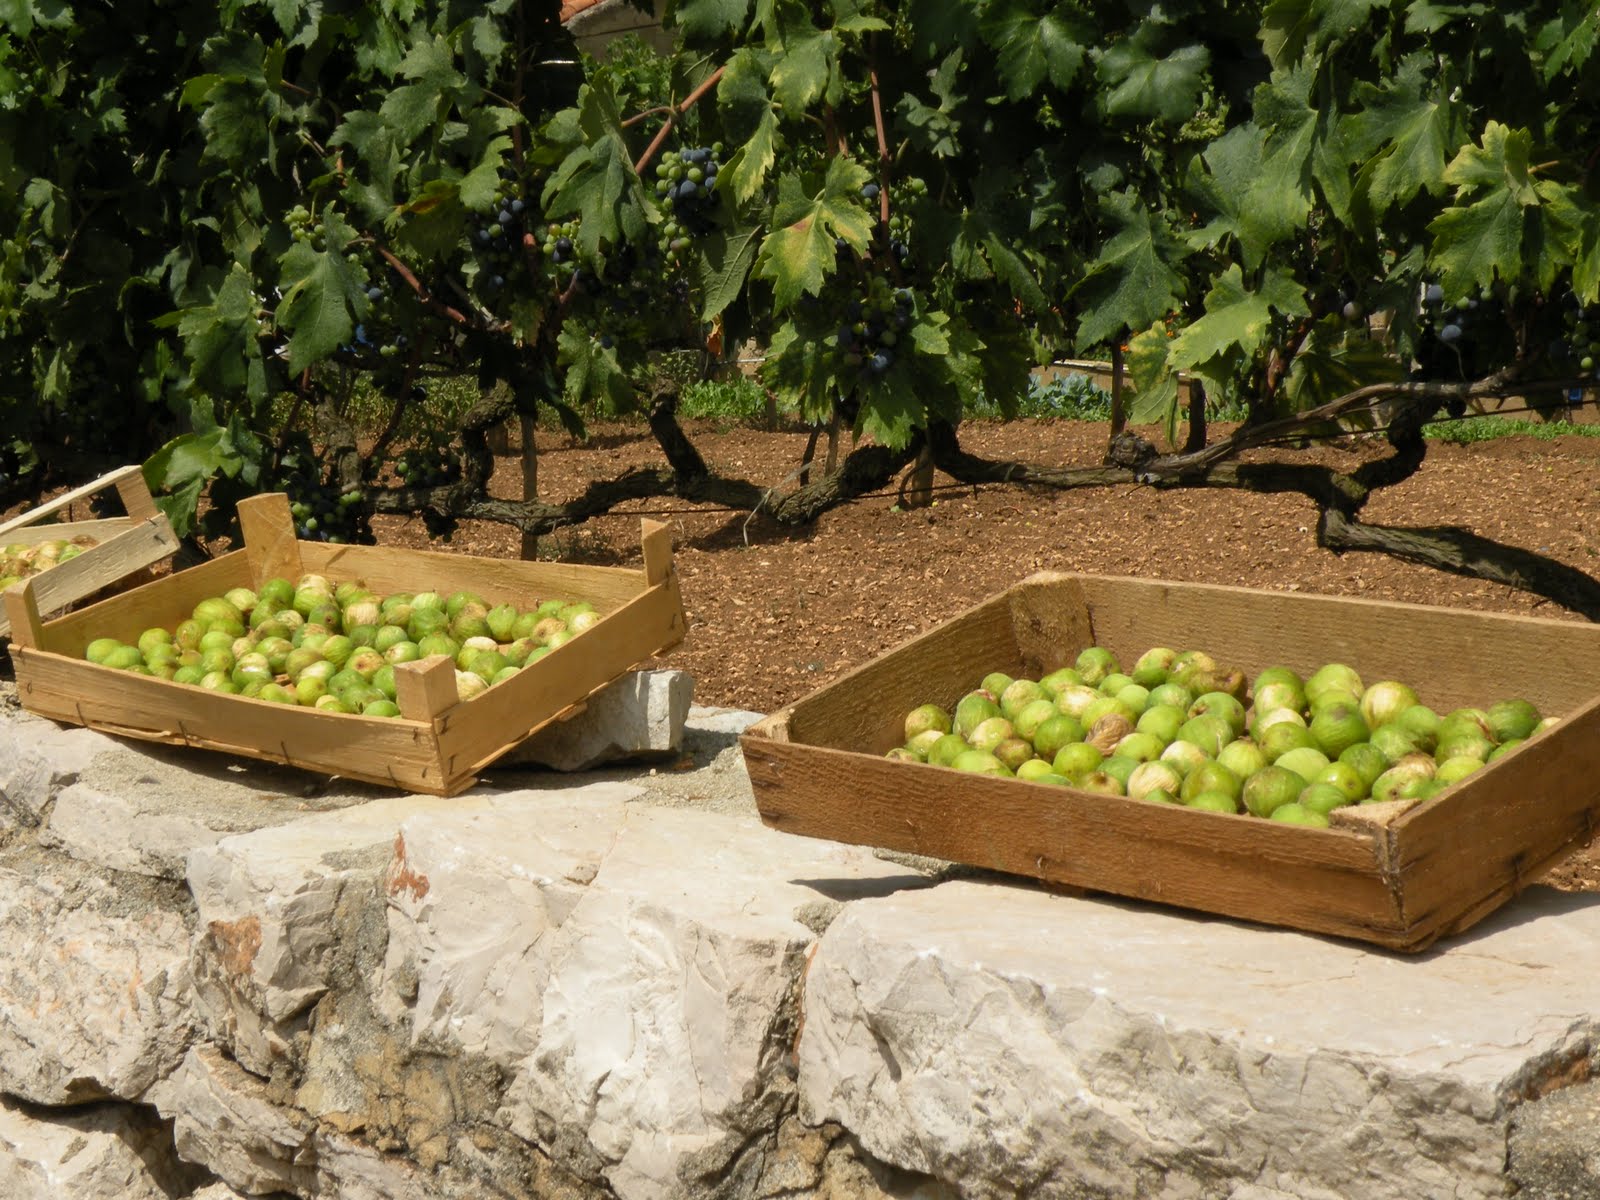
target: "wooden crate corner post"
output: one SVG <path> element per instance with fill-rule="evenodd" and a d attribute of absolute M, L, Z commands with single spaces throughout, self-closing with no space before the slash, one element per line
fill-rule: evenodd
<path fill-rule="evenodd" d="M 447 655 L 433 655 L 421 660 L 397 664 L 394 673 L 397 705 L 404 719 L 432 724 L 445 711 L 459 702 L 454 663 Z"/>
<path fill-rule="evenodd" d="M 300 550 L 286 493 L 264 493 L 242 500 L 237 507 L 245 551 L 253 586 L 258 587 L 266 580 L 275 577 L 283 577 L 293 583 L 304 573 Z"/>
<path fill-rule="evenodd" d="M 664 523 L 641 518 L 641 546 L 647 587 L 653 587 L 666 581 L 673 571 L 673 552 L 669 526 Z"/>
<path fill-rule="evenodd" d="M 32 649 L 39 647 L 43 636 L 41 615 L 35 590 L 36 577 L 30 577 L 7 587 L 3 595 L 4 605 L 3 611 L 9 622 L 9 633 L 14 646 Z"/>

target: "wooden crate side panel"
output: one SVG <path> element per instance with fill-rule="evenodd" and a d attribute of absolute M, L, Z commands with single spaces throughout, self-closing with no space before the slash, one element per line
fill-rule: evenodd
<path fill-rule="evenodd" d="M 361 717 L 275 704 L 123 672 L 45 652 L 23 650 L 18 653 L 18 685 L 26 708 L 39 714 L 125 736 L 229 752 L 408 790 L 449 794 L 471 780 L 452 779 L 441 773 L 434 731 L 427 723 Z"/>
<path fill-rule="evenodd" d="M 546 599 L 589 600 L 604 614 L 622 606 L 646 588 L 643 570 L 528 561 L 489 559 L 435 551 L 403 550 L 372 546 L 340 546 L 308 542 L 299 544 L 305 569 L 339 581 L 358 577 L 379 594 L 430 589 L 438 591 L 474 590 L 491 602 L 509 602 L 529 608 Z"/>
<path fill-rule="evenodd" d="M 60 512 L 65 511 L 79 501 L 91 497 L 108 488 L 115 487 L 122 500 L 130 523 L 137 523 L 159 515 L 139 465 L 128 465 L 113 470 L 86 484 L 71 490 L 0 524 L 0 543 L 12 541 L 12 532 L 36 524 Z"/>
<path fill-rule="evenodd" d="M 788 715 L 786 738 L 810 744 L 879 753 L 904 742 L 904 717 L 909 710 L 930 701 L 949 708 L 990 670 L 1020 672 L 1023 665 L 1016 639 L 1009 599 L 1002 596 L 979 605 L 892 650 L 793 705 Z"/>
<path fill-rule="evenodd" d="M 1405 813 L 1393 826 L 1397 866 L 1403 880 L 1405 911 L 1415 920 L 1450 924 L 1461 929 L 1468 913 L 1475 920 L 1493 910 L 1488 898 L 1504 900 L 1534 881 L 1550 866 L 1589 841 L 1600 828 L 1600 701 L 1596 701 L 1442 795 Z"/>
<path fill-rule="evenodd" d="M 472 700 L 448 708 L 436 721 L 445 769 L 451 775 L 476 772 L 573 705 L 647 659 L 682 642 L 686 625 L 674 575 L 667 582 L 645 591 L 570 642 Z"/>
<path fill-rule="evenodd" d="M 243 552 L 233 552 L 186 570 L 175 572 L 46 623 L 42 648 L 78 659 L 89 642 L 109 635 L 132 643 L 144 629 L 159 625 L 171 629 L 190 616 L 195 604 L 203 599 L 220 595 L 233 587 L 251 584 Z"/>
<path fill-rule="evenodd" d="M 47 541 L 85 539 L 98 544 L 133 527 L 134 522 L 125 517 L 108 518 L 64 523 L 50 523 L 10 529 L 0 533 L 0 545 L 36 545 Z"/>
<path fill-rule="evenodd" d="M 746 736 L 742 745 L 763 822 L 785 832 L 890 848 L 1122 895 L 1407 948 L 1427 940 L 1427 934 L 1405 926 L 1370 839 L 1357 834 L 1298 828 L 1013 781 L 959 775 L 949 770 Z"/>
<path fill-rule="evenodd" d="M 1498 700 L 1523 695 L 1551 716 L 1573 711 L 1596 692 L 1593 673 L 1563 668 L 1574 661 L 1600 662 L 1600 627 L 1581 623 L 1393 603 L 1109 577 L 1085 577 L 1096 638 L 1124 658 L 1156 645 L 1205 649 L 1225 665 L 1236 665 L 1250 674 L 1280 662 L 1306 673 L 1331 660 L 1355 666 L 1367 683 L 1396 678 L 1416 687 L 1423 701 L 1442 711 L 1465 705 L 1485 707 Z"/>

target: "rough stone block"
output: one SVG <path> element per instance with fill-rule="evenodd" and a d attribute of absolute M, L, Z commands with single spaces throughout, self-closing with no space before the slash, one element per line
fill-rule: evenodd
<path fill-rule="evenodd" d="M 679 670 L 649 670 L 628 673 L 589 698 L 582 713 L 541 729 L 497 760 L 496 767 L 539 765 L 567 772 L 587 770 L 611 762 L 669 757 L 679 750 L 693 694 L 693 677 Z"/>
<path fill-rule="evenodd" d="M 1106 901 L 1049 895 L 1029 888 L 965 882 L 854 904 L 824 934 L 807 978 L 799 1053 L 802 1118 L 841 1122 L 880 1160 L 959 1183 L 968 1198 L 1276 1196 L 1405 1200 L 1436 1195 L 1465 1200 L 1504 1196 L 1508 1128 L 1517 1105 L 1588 1056 L 1600 1029 L 1592 964 L 1600 953 L 1600 907 L 1589 898 L 1534 888 L 1478 927 L 1422 956 L 1400 957 L 1318 938 Z"/>
<path fill-rule="evenodd" d="M 213 845 L 230 831 L 218 825 L 215 808 L 203 804 L 193 791 L 159 796 L 109 792 L 77 782 L 61 791 L 39 838 L 42 845 L 61 850 L 81 860 L 111 869 L 177 880 L 184 878 L 187 854 L 198 847 Z"/>
<path fill-rule="evenodd" d="M 529 1013 L 534 1050 L 516 1066 L 501 1115 L 515 1134 L 534 1139 L 587 1178 L 602 1178 L 625 1200 L 692 1194 L 695 1181 L 726 1175 L 793 1096 L 788 1056 L 795 1031 L 794 992 L 815 932 L 847 897 L 925 883 L 859 849 L 776 834 L 750 821 L 696 812 L 634 806 L 589 887 L 540 948 L 548 975 L 537 1010 Z"/>
<path fill-rule="evenodd" d="M 112 1097 L 135 1100 L 179 1063 L 193 1034 L 188 959 L 189 928 L 173 897 L 160 896 L 132 881 L 107 881 L 68 859 L 13 858 L 0 871 L 0 1085 L 7 1093 L 39 1104 L 66 1105 Z"/>
<path fill-rule="evenodd" d="M 59 790 L 76 780 L 97 755 L 117 750 L 119 743 L 97 732 L 77 727 L 67 727 L 22 712 L 0 717 L 0 833 L 36 827 Z"/>
<path fill-rule="evenodd" d="M 7 1200 L 165 1200 L 189 1194 L 197 1180 L 172 1157 L 168 1129 L 145 1111 L 128 1106 L 103 1106 L 87 1111 L 45 1116 L 0 1099 L 0 1195 Z"/>
<path fill-rule="evenodd" d="M 471 799 L 402 795 L 227 838 L 190 854 L 187 879 L 198 909 L 192 960 L 198 1008 L 210 1034 L 250 1070 L 267 1076 L 302 1023 L 307 1010 L 328 988 L 328 971 L 344 925 L 356 909 L 379 905 L 378 885 L 402 820 L 409 815 L 473 804 Z"/>
<path fill-rule="evenodd" d="M 231 1187 L 250 1195 L 284 1192 L 310 1200 L 425 1200 L 430 1195 L 423 1174 L 402 1160 L 319 1125 L 299 1110 L 277 1103 L 268 1087 L 210 1045 L 193 1048 L 179 1072 L 161 1093 L 161 1109 L 174 1119 L 174 1139 L 178 1154 L 186 1161 L 202 1165 Z"/>

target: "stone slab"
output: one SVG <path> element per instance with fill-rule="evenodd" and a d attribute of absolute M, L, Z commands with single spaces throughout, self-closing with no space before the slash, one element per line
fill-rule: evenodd
<path fill-rule="evenodd" d="M 174 1120 L 174 1143 L 183 1160 L 204 1166 L 229 1186 L 247 1194 L 286 1193 L 309 1200 L 427 1200 L 430 1194 L 424 1174 L 398 1157 L 382 1154 L 372 1147 L 321 1126 L 296 1109 L 278 1103 L 266 1085 L 228 1059 L 213 1045 L 193 1047 L 176 1076 L 162 1090 L 159 1107 Z"/>
<path fill-rule="evenodd" d="M 582 712 L 571 718 L 546 726 L 496 760 L 495 767 L 538 765 L 566 772 L 589 770 L 608 763 L 668 758 L 676 754 L 681 747 L 693 692 L 693 678 L 684 671 L 660 669 L 627 673 L 588 699 Z"/>
<path fill-rule="evenodd" d="M 0 833 L 36 827 L 59 790 L 75 781 L 97 756 L 120 748 L 115 740 L 88 729 L 60 725 L 21 711 L 0 717 Z"/>
<path fill-rule="evenodd" d="M 110 1098 L 134 1100 L 178 1065 L 192 1036 L 187 916 L 176 909 L 176 898 L 105 879 L 69 859 L 10 856 L 0 870 L 0 1086 L 6 1093 L 38 1104 L 69 1105 Z"/>
<path fill-rule="evenodd" d="M 1438 1195 L 1464 1200 L 1504 1196 L 1508 1132 L 1516 1106 L 1589 1057 L 1600 1033 L 1600 897 L 1535 888 L 1470 932 L 1417 957 L 1392 956 L 1348 944 L 1106 900 L 1057 896 L 1021 886 L 954 882 L 853 905 L 825 932 L 807 978 L 799 1053 L 801 1116 L 809 1122 L 839 1121 L 883 1161 L 959 1183 L 966 1197 L 1146 1197 L 1275 1196 L 1401 1200 Z"/>
<path fill-rule="evenodd" d="M 532 1052 L 516 1064 L 501 1115 L 513 1132 L 545 1145 L 587 1178 L 603 1179 L 622 1200 L 688 1195 L 737 1169 L 737 1159 L 770 1128 L 793 1097 L 789 1055 L 796 1024 L 795 994 L 807 954 L 819 929 L 851 898 L 925 885 L 926 880 L 856 848 L 778 834 L 749 819 L 634 805 L 586 890 L 541 948 L 545 975 L 536 1007 L 528 1010 Z"/>
<path fill-rule="evenodd" d="M 7 1200 L 167 1200 L 190 1193 L 193 1180 L 172 1156 L 165 1128 L 130 1106 L 102 1106 L 83 1112 L 42 1114 L 0 1099 L 0 1195 Z"/>

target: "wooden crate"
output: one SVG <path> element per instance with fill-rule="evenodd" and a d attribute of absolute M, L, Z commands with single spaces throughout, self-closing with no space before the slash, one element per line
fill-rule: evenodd
<path fill-rule="evenodd" d="M 682 641 L 686 626 L 667 527 L 642 521 L 642 570 L 492 559 L 437 552 L 297 541 L 284 494 L 252 497 L 239 505 L 244 548 L 46 623 L 40 621 L 33 579 L 7 589 L 4 599 L 16 632 L 12 649 L 22 705 L 43 716 L 140 739 L 213 749 L 424 793 L 453 796 L 473 783 L 477 772 L 540 727 L 579 711 L 586 698 L 618 676 Z M 491 602 L 529 607 L 549 597 L 591 600 L 603 619 L 578 637 L 469 701 L 458 699 L 453 662 L 441 656 L 395 668 L 399 719 L 369 717 L 277 704 L 107 668 L 83 659 L 86 644 L 100 636 L 132 641 L 148 626 L 175 627 L 199 600 L 241 585 L 255 589 L 274 575 L 293 579 L 310 571 L 337 581 L 361 579 L 375 592 L 476 590 Z"/>
<path fill-rule="evenodd" d="M 38 574 L 34 595 L 38 611 L 48 615 L 125 581 L 175 553 L 179 544 L 165 516 L 158 511 L 139 466 L 127 466 L 109 473 L 85 485 L 0 524 L 0 545 L 22 544 L 33 545 L 57 539 L 92 538 L 94 545 L 73 559 Z M 71 522 L 45 522 L 48 518 L 111 487 L 117 489 L 128 515 L 122 517 Z M 11 634 L 11 623 L 6 613 L 0 610 L 0 639 Z"/>
<path fill-rule="evenodd" d="M 911 852 L 1084 888 L 1415 951 L 1484 917 L 1594 835 L 1600 815 L 1600 626 L 1409 605 L 1112 577 L 1041 573 L 757 723 L 741 740 L 762 820 L 786 832 Z M 885 759 L 881 754 L 902 740 L 902 714 L 925 701 L 950 704 L 992 669 L 1033 677 L 1068 664 L 1091 643 L 1108 646 L 1127 664 L 1153 645 L 1202 649 L 1250 674 L 1280 662 L 1305 673 L 1328 661 L 1346 661 L 1368 680 L 1405 679 L 1439 712 L 1521 696 L 1562 721 L 1431 800 L 1338 809 L 1332 829 L 1301 827 Z"/>

